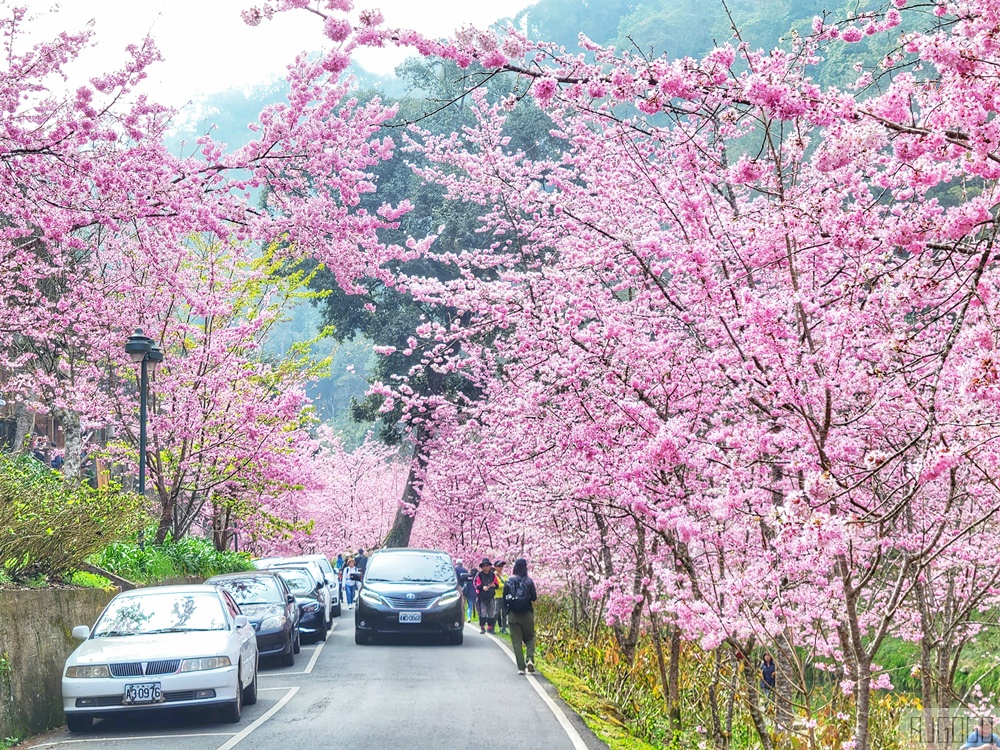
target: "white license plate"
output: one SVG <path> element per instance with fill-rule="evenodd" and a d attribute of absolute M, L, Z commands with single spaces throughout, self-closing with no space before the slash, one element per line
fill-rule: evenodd
<path fill-rule="evenodd" d="M 406 623 L 417 624 L 421 623 L 421 612 L 407 612 L 399 612 L 399 623 Z"/>
<path fill-rule="evenodd" d="M 123 704 L 137 704 L 162 702 L 163 698 L 161 688 L 161 683 L 150 683 L 128 684 L 124 686 Z"/>

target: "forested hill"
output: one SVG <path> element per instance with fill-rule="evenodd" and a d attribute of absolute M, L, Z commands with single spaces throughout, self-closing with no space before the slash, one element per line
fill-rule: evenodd
<path fill-rule="evenodd" d="M 540 0 L 513 19 L 517 27 L 526 29 L 531 37 L 556 42 L 570 49 L 576 48 L 580 32 L 599 44 L 641 50 L 642 54 L 667 55 L 671 58 L 702 55 L 731 36 L 734 22 L 743 39 L 755 47 L 772 48 L 792 29 L 807 27 L 813 18 L 825 12 L 835 19 L 867 6 L 865 0 L 729 0 L 725 4 L 720 0 L 650 0 L 646 2 L 631 0 Z"/>

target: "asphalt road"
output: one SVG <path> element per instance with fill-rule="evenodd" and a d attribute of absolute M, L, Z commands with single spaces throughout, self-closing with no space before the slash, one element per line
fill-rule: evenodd
<path fill-rule="evenodd" d="M 117 750 L 283 750 L 346 748 L 353 750 L 594 750 L 607 747 L 592 735 L 581 720 L 560 702 L 553 687 L 539 676 L 518 676 L 511 653 L 491 637 L 468 625 L 463 646 L 428 643 L 404 637 L 382 640 L 373 645 L 357 646 L 353 639 L 353 613 L 345 611 L 324 645 L 305 645 L 292 668 L 262 661 L 257 705 L 245 708 L 240 724 L 219 724 L 214 712 L 153 712 L 140 716 L 96 722 L 93 730 L 81 735 L 58 730 L 27 745 L 32 748 L 101 748 Z"/>

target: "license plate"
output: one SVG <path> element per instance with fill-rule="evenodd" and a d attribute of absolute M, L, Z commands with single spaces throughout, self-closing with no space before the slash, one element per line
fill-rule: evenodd
<path fill-rule="evenodd" d="M 161 687 L 161 683 L 141 683 L 139 684 L 128 684 L 124 686 L 123 704 L 138 704 L 163 702 Z"/>
<path fill-rule="evenodd" d="M 417 624 L 421 623 L 421 612 L 399 612 L 399 623 L 410 623 Z"/>

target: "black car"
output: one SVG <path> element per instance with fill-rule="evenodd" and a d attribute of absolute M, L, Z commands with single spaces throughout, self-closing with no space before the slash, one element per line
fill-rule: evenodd
<path fill-rule="evenodd" d="M 282 664 L 288 666 L 294 664 L 295 656 L 300 650 L 301 641 L 299 627 L 300 615 L 293 595 L 284 580 L 273 571 L 254 571 L 220 575 L 209 578 L 205 583 L 219 587 L 229 592 L 239 605 L 241 611 L 249 620 L 255 631 L 259 656 L 279 656 Z"/>
<path fill-rule="evenodd" d="M 465 582 L 457 577 L 451 557 L 443 551 L 412 549 L 389 549 L 375 552 L 369 559 L 362 581 L 355 613 L 355 641 L 359 644 L 367 643 L 374 636 L 381 633 L 444 635 L 455 645 L 463 643 L 464 602 L 460 584 Z"/>
<path fill-rule="evenodd" d="M 299 627 L 302 634 L 314 641 L 326 641 L 327 631 L 323 601 L 321 597 L 322 583 L 317 581 L 308 567 L 276 567 L 271 570 L 285 581 L 294 597 L 300 614 Z"/>

